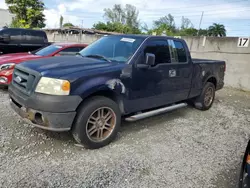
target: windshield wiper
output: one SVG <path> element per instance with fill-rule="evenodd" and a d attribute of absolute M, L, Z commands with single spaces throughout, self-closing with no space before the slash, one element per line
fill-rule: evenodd
<path fill-rule="evenodd" d="M 87 55 L 82 57 L 96 58 L 101 59 L 102 59 L 106 61 L 111 63 L 111 61 L 105 57 L 100 55 L 95 54 L 93 55 Z"/>

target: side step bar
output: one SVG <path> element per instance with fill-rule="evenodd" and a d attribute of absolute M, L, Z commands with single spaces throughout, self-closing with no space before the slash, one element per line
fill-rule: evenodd
<path fill-rule="evenodd" d="M 132 122 L 143 119 L 153 116 L 161 114 L 167 112 L 175 110 L 180 108 L 188 106 L 187 105 L 187 103 L 181 103 L 179 104 L 178 104 L 162 108 L 154 110 L 147 112 L 134 115 L 129 117 L 124 120 L 131 122 Z"/>

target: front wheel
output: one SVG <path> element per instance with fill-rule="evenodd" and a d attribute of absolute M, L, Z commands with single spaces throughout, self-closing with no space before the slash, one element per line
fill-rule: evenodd
<path fill-rule="evenodd" d="M 73 136 L 78 143 L 82 144 L 85 148 L 92 149 L 96 149 L 107 145 L 114 140 L 120 127 L 121 121 L 121 115 L 120 110 L 117 104 L 112 100 L 105 97 L 97 96 L 89 99 L 82 105 L 78 111 L 76 120 L 74 125 L 72 131 Z"/>
<path fill-rule="evenodd" d="M 207 82 L 202 91 L 201 95 L 196 98 L 195 100 L 194 98 L 194 104 L 197 109 L 205 111 L 206 110 L 210 109 L 213 104 L 215 96 L 215 85 L 213 83 L 209 82 Z"/>

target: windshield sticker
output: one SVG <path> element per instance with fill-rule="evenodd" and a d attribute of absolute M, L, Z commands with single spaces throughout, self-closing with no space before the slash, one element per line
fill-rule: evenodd
<path fill-rule="evenodd" d="M 55 46 L 56 48 L 61 49 L 63 47 L 61 46 Z"/>
<path fill-rule="evenodd" d="M 120 41 L 133 43 L 135 40 L 136 39 L 128 38 L 122 38 Z"/>

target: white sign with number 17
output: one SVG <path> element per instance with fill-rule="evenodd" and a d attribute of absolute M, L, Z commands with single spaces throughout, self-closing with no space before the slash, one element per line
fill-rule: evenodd
<path fill-rule="evenodd" d="M 248 47 L 249 45 L 249 38 L 247 38 L 241 37 L 243 38 L 239 38 L 238 41 L 238 47 Z"/>

